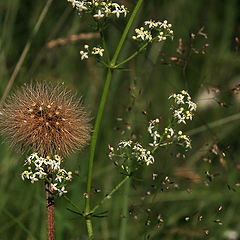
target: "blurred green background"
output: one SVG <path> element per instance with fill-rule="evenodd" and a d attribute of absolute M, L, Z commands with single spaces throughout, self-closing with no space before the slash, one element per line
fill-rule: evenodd
<path fill-rule="evenodd" d="M 183 0 L 146 0 L 135 20 L 133 27 L 120 57 L 122 59 L 130 55 L 138 46 L 130 39 L 135 27 L 141 26 L 145 20 L 152 18 L 158 20 L 168 19 L 173 26 L 175 37 L 173 41 L 167 40 L 164 45 L 154 44 L 142 54 L 125 66 L 125 71 L 116 71 L 112 80 L 99 136 L 94 164 L 92 206 L 104 197 L 123 177 L 108 157 L 108 144 L 114 146 L 122 139 L 136 138 L 147 145 L 149 140 L 147 132 L 148 120 L 163 116 L 160 125 L 165 127 L 169 113 L 168 95 L 182 89 L 187 89 L 199 106 L 195 119 L 183 129 L 191 135 L 193 148 L 186 153 L 174 146 L 156 152 L 154 165 L 142 169 L 133 179 L 116 193 L 99 211 L 108 211 L 105 218 L 93 218 L 95 239 L 127 239 L 212 239 L 240 239 L 240 193 L 239 128 L 240 124 L 238 84 L 240 84 L 240 56 L 237 36 L 240 37 L 240 2 L 236 0 L 203 0 L 199 1 Z M 78 16 L 67 1 L 9 0 L 0 2 L 0 93 L 2 97 L 26 44 L 29 48 L 10 92 L 25 83 L 45 80 L 55 83 L 64 82 L 67 87 L 83 97 L 83 101 L 91 113 L 94 122 L 106 73 L 105 69 L 93 58 L 81 62 L 79 52 L 85 44 L 97 45 L 100 40 L 96 38 L 73 41 L 66 41 L 61 45 L 47 45 L 50 41 L 62 38 L 68 38 L 72 35 L 93 32 L 92 23 L 87 17 Z M 26 155 L 22 156 L 10 149 L 6 142 L 0 145 L 1 153 L 0 168 L 0 240 L 19 239 L 47 239 L 43 184 L 31 184 L 22 181 L 20 177 Z M 79 216 L 67 210 L 70 205 L 62 198 L 56 200 L 56 239 L 87 239 L 85 223 Z M 72 154 L 65 162 L 66 167 L 76 173 L 72 182 L 68 188 L 68 196 L 83 209 L 88 166 L 89 147 L 82 152 Z M 113 20 L 106 32 L 106 40 L 112 54 L 118 42 L 127 20 Z M 47 12 L 38 31 L 32 32 L 44 7 Z M 131 11 L 136 3 L 135 0 L 128 1 L 118 0 Z M 157 178 L 153 181 L 153 174 L 158 174 Z"/>

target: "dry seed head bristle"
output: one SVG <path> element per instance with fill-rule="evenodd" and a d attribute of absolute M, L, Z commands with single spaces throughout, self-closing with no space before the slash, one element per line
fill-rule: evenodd
<path fill-rule="evenodd" d="M 35 85 L 25 85 L 14 94 L 9 97 L 1 110 L 0 120 L 1 134 L 6 136 L 6 140 L 10 142 L 12 147 L 19 149 L 23 149 L 27 148 L 40 153 L 41 155 L 62 154 L 66 156 L 71 152 L 76 150 L 80 150 L 85 147 L 90 139 L 91 126 L 89 123 L 90 120 L 85 109 L 81 104 L 79 99 L 72 95 L 63 85 L 53 86 L 46 83 L 42 84 L 38 83 Z"/>

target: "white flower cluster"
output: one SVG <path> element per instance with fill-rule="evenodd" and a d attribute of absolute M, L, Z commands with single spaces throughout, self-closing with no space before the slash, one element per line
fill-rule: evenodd
<path fill-rule="evenodd" d="M 149 122 L 148 131 L 150 135 L 153 139 L 153 143 L 148 144 L 153 147 L 155 147 L 159 145 L 159 143 L 160 135 L 158 131 L 158 126 L 159 120 L 158 118 L 154 120 L 152 120 Z"/>
<path fill-rule="evenodd" d="M 186 149 L 191 148 L 191 140 L 189 136 L 183 134 L 182 131 L 178 131 L 178 132 L 171 127 L 165 128 L 163 134 L 160 134 L 158 127 L 159 120 L 158 118 L 154 120 L 152 120 L 149 122 L 148 131 L 150 135 L 153 139 L 153 143 L 149 143 L 150 146 L 155 147 L 159 146 L 159 145 L 163 146 L 171 144 L 176 143 L 185 147 Z"/>
<path fill-rule="evenodd" d="M 137 28 L 135 29 L 136 35 L 132 37 L 134 39 L 132 40 L 137 40 L 143 42 L 151 42 L 157 39 L 159 42 L 164 41 L 169 37 L 173 38 L 173 30 L 171 29 L 172 25 L 167 22 L 167 20 L 164 20 L 163 22 L 151 20 L 147 21 L 145 21 L 145 28 L 143 27 Z"/>
<path fill-rule="evenodd" d="M 82 50 L 80 51 L 81 59 L 81 60 L 88 59 L 89 55 L 90 54 L 95 55 L 99 55 L 101 57 L 103 56 L 104 50 L 104 49 L 96 47 L 93 47 L 91 52 L 91 50 L 90 50 L 88 45 L 84 45 L 84 49 L 86 50 Z"/>
<path fill-rule="evenodd" d="M 110 152 L 109 155 L 110 159 L 112 159 L 114 157 L 120 157 L 126 159 L 135 159 L 138 161 L 137 162 L 146 164 L 147 166 L 154 163 L 154 158 L 150 151 L 146 150 L 143 146 L 138 143 L 135 143 L 131 140 L 127 141 L 120 141 L 116 150 L 116 154 L 113 147 L 109 147 Z M 123 166 L 122 164 L 122 168 L 126 168 Z"/>
<path fill-rule="evenodd" d="M 67 182 L 72 180 L 72 172 L 68 172 L 64 169 L 61 168 L 61 166 L 62 158 L 56 154 L 52 160 L 50 157 L 42 158 L 44 157 L 39 157 L 37 153 L 34 153 L 29 156 L 25 162 L 24 166 L 28 169 L 24 171 L 21 175 L 22 180 L 28 179 L 33 183 L 42 180 L 50 181 L 49 176 L 50 174 L 51 176 L 51 186 L 53 193 L 58 193 L 60 197 L 61 196 L 67 192 L 65 188 Z"/>
<path fill-rule="evenodd" d="M 81 0 L 67 0 L 67 1 L 72 3 L 73 9 L 75 7 L 79 14 L 83 12 L 91 14 L 94 18 L 99 20 L 100 19 L 105 18 L 111 16 L 116 16 L 118 19 L 122 14 L 125 18 L 128 12 L 127 8 L 123 5 L 118 5 L 120 4 L 107 0 L 93 0 L 89 1 L 85 0 L 79 1 Z"/>
<path fill-rule="evenodd" d="M 179 123 L 184 122 L 182 123 L 186 124 L 186 120 L 192 120 L 193 114 L 194 116 L 193 112 L 196 111 L 197 105 L 193 102 L 192 101 L 190 95 L 184 90 L 183 89 L 180 93 L 176 94 L 172 94 L 169 98 L 170 99 L 171 97 L 174 101 L 174 106 L 172 106 L 171 110 L 173 111 L 173 115 L 174 117 L 177 121 Z"/>
<path fill-rule="evenodd" d="M 191 148 L 191 140 L 189 136 L 183 134 L 182 131 L 178 131 L 178 134 L 177 139 L 180 145 L 183 145 L 187 150 L 187 148 Z"/>
<path fill-rule="evenodd" d="M 171 95 L 168 99 L 174 99 L 174 102 L 177 107 L 172 106 L 173 113 L 173 118 L 169 122 L 168 127 L 164 128 L 164 130 L 161 134 L 159 130 L 159 125 L 160 121 L 159 118 L 154 119 L 149 121 L 148 132 L 153 140 L 154 141 L 148 144 L 153 148 L 151 151 L 145 149 L 143 146 L 136 142 L 135 143 L 131 140 L 127 141 L 120 141 L 115 152 L 115 149 L 109 145 L 109 158 L 112 159 L 117 158 L 118 161 L 115 161 L 116 164 L 121 166 L 128 174 L 129 172 L 129 167 L 128 162 L 133 159 L 138 160 L 134 163 L 141 164 L 146 164 L 147 166 L 154 163 L 154 156 L 152 155 L 158 147 L 163 147 L 174 143 L 183 146 L 187 151 L 191 146 L 191 140 L 189 136 L 185 135 L 182 131 L 178 131 L 173 128 L 176 123 L 184 122 L 188 119 L 192 119 L 193 111 L 196 111 L 196 103 L 192 102 L 189 94 L 183 89 L 180 93 Z M 177 118 L 177 122 L 172 120 L 176 119 L 175 110 L 179 108 L 180 106 L 181 112 L 181 118 Z"/>

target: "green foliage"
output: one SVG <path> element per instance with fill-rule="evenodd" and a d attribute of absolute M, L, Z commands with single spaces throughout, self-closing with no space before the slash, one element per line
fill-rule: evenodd
<path fill-rule="evenodd" d="M 174 146 L 156 151 L 154 164 L 135 173 L 130 182 L 105 201 L 96 211 L 96 217 L 92 218 L 96 239 L 167 239 L 232 239 L 228 235 L 234 230 L 240 237 L 239 210 L 239 132 L 239 99 L 237 93 L 240 80 L 240 60 L 236 36 L 239 36 L 239 2 L 235 0 L 223 1 L 195 1 L 175 0 L 171 1 L 147 0 L 143 5 L 135 20 L 120 56 L 119 63 L 132 54 L 137 49 L 137 45 L 131 38 L 135 29 L 148 19 L 167 19 L 173 24 L 174 40 L 161 44 L 153 44 L 137 58 L 121 66 L 125 69 L 114 72 L 103 116 L 96 148 L 91 193 L 92 206 L 100 202 L 124 177 L 108 158 L 108 144 L 115 145 L 121 140 L 127 140 L 136 136 L 145 143 L 149 142 L 146 132 L 149 120 L 163 115 L 160 126 L 166 126 L 169 113 L 168 95 L 185 88 L 199 105 L 195 120 L 186 126 L 187 134 L 191 136 L 193 148 L 186 153 Z M 96 116 L 106 73 L 100 64 L 93 58 L 81 62 L 79 52 L 85 44 L 95 44 L 100 40 L 95 38 L 80 41 L 66 40 L 59 45 L 48 46 L 49 41 L 61 38 L 68 38 L 72 35 L 89 32 L 93 23 L 85 16 L 79 17 L 66 1 L 53 1 L 50 6 L 38 31 L 32 34 L 45 3 L 39 0 L 31 1 L 10 0 L 0 2 L 0 92 L 2 96 L 25 45 L 30 42 L 30 47 L 11 90 L 25 83 L 38 80 L 45 80 L 55 83 L 64 82 L 67 87 L 84 96 L 84 102 L 92 112 L 93 122 Z M 42 185 L 26 183 L 21 180 L 25 157 L 10 150 L 7 144 L 2 144 L 0 164 L 0 239 L 46 239 L 45 197 Z M 84 219 L 79 215 L 67 210 L 73 208 L 63 198 L 56 201 L 56 239 L 88 239 Z M 85 205 L 84 195 L 87 182 L 89 147 L 82 152 L 74 154 L 64 161 L 67 169 L 73 171 L 73 181 L 68 187 L 68 197 L 83 210 Z M 106 32 L 105 38 L 112 56 L 127 21 L 123 18 L 113 21 Z M 136 1 L 119 1 L 131 10 L 135 7 Z"/>

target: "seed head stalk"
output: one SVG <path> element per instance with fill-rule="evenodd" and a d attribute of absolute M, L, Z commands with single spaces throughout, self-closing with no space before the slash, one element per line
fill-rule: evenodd
<path fill-rule="evenodd" d="M 48 235 L 48 240 L 55 240 L 55 213 L 54 198 L 52 194 L 51 184 L 49 182 L 45 182 L 45 186 L 46 202 L 47 217 Z"/>
<path fill-rule="evenodd" d="M 60 156 L 66 156 L 76 150 L 80 150 L 85 147 L 90 139 L 91 126 L 89 123 L 90 120 L 87 113 L 81 103 L 79 99 L 75 96 L 62 85 L 54 86 L 46 82 L 26 85 L 25 85 L 7 98 L 6 102 L 0 110 L 0 134 L 5 135 L 5 139 L 10 142 L 10 145 L 15 149 L 20 151 L 27 150 L 33 151 L 33 154 L 26 160 L 24 165 L 28 170 L 24 171 L 22 175 L 22 179 L 28 179 L 33 183 L 44 179 L 46 202 L 48 233 L 48 240 L 55 240 L 54 200 L 55 192 L 60 196 L 67 192 L 64 185 L 65 181 L 70 181 L 71 176 L 71 172 L 62 171 L 60 164 L 62 160 Z M 51 159 L 52 155 L 55 158 Z"/>
<path fill-rule="evenodd" d="M 101 99 L 98 112 L 95 123 L 94 130 L 91 142 L 90 150 L 89 165 L 88 171 L 87 188 L 87 193 L 88 197 L 86 198 L 85 207 L 86 222 L 88 233 L 89 239 L 93 239 L 93 232 L 91 219 L 89 214 L 91 213 L 90 200 L 90 196 L 92 177 L 93 168 L 93 164 L 96 146 L 99 131 L 103 112 L 105 105 L 112 77 L 112 73 L 118 57 L 125 41 L 128 33 L 135 17 L 143 1 L 144 0 L 138 0 L 138 1 L 128 22 L 120 40 L 113 57 L 108 68 L 106 79 Z M 101 40 L 104 41 L 104 39 Z"/>

